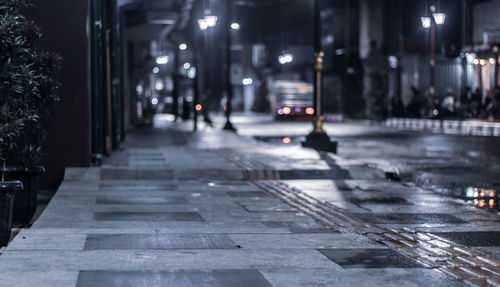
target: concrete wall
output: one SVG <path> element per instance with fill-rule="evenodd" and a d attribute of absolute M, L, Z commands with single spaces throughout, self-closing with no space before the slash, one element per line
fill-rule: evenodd
<path fill-rule="evenodd" d="M 65 166 L 90 166 L 91 154 L 91 144 L 90 89 L 88 20 L 89 0 L 39 0 L 35 2 L 36 7 L 28 10 L 25 14 L 30 19 L 34 20 L 41 28 L 43 32 L 43 38 L 41 46 L 42 50 L 60 53 L 63 58 L 62 70 L 59 78 L 63 85 L 60 90 L 61 102 L 48 123 L 48 138 L 43 150 L 45 154 L 43 164 L 47 170 L 41 181 L 43 188 L 54 187 L 62 177 Z"/>

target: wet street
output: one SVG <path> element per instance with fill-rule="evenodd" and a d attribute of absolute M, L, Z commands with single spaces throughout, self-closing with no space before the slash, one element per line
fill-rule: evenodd
<path fill-rule="evenodd" d="M 370 166 L 375 164 L 389 168 L 397 168 L 403 181 L 411 182 L 423 188 L 454 197 L 461 198 L 467 197 L 467 190 L 471 199 L 470 190 L 476 188 L 491 189 L 495 190 L 495 197 L 500 187 L 500 137 L 450 135 L 426 132 L 404 131 L 382 127 L 378 125 L 372 125 L 367 121 L 342 123 L 326 123 L 325 128 L 327 133 L 339 143 L 338 160 L 345 164 L 358 164 L 365 163 Z M 274 121 L 269 117 L 264 116 L 256 117 L 242 117 L 236 119 L 240 134 L 258 139 L 278 146 L 283 145 L 298 146 L 310 130 L 310 123 L 289 121 Z M 485 204 L 480 206 L 498 208 L 498 200 L 491 205 Z"/>
<path fill-rule="evenodd" d="M 191 132 L 191 122 L 172 123 L 169 116 L 157 116 L 154 128 L 137 129 L 130 133 L 125 147 L 105 160 L 101 168 L 67 168 L 64 181 L 44 212 L 31 228 L 22 230 L 0 255 L 0 286 L 171 286 L 364 286 L 410 286 L 498 286 L 500 282 L 500 220 L 497 197 L 499 168 L 496 138 L 454 136 L 394 130 L 361 122 L 329 123 L 325 125 L 328 134 L 339 141 L 338 155 L 301 148 L 300 141 L 312 128 L 309 122 L 276 122 L 266 116 L 237 115 L 233 119 L 239 135 L 220 131 L 223 119 L 215 118 L 215 128 L 204 127 L 196 134 Z"/>

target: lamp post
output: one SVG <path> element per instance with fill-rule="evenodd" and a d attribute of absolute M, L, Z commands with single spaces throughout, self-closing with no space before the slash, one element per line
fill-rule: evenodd
<path fill-rule="evenodd" d="M 321 151 L 325 151 L 335 153 L 337 152 L 337 143 L 330 141 L 330 139 L 323 129 L 322 102 L 322 75 L 324 56 L 321 45 L 321 17 L 320 13 L 319 0 L 314 0 L 314 74 L 313 81 L 314 91 L 313 102 L 314 100 L 313 130 L 306 138 L 306 140 L 301 144 L 305 147 L 312 148 Z"/>
<path fill-rule="evenodd" d="M 427 16 L 421 17 L 421 22 L 424 29 L 430 29 L 430 92 L 434 91 L 435 87 L 435 64 L 436 56 L 435 52 L 436 32 L 437 26 L 445 24 L 446 15 L 445 13 L 441 13 L 437 11 L 436 7 L 433 5 L 430 7 L 431 17 Z"/>
<path fill-rule="evenodd" d="M 214 15 L 211 15 L 211 10 L 207 8 L 204 12 L 204 18 L 199 19 L 197 22 L 201 31 L 205 32 L 205 47 L 204 68 L 204 78 L 205 94 L 209 88 L 209 79 L 208 66 L 210 61 L 209 58 L 208 46 L 209 44 L 208 32 L 207 30 L 216 26 L 217 21 L 218 17 Z M 198 77 L 199 73 L 197 70 L 196 75 L 196 81 L 195 79 L 196 86 L 195 95 L 195 99 L 193 107 L 194 115 L 194 131 L 197 131 L 198 112 L 201 111 L 204 113 L 206 122 L 208 120 L 208 116 L 205 114 L 207 110 L 201 110 L 207 107 L 202 107 L 199 102 L 199 96 L 197 95 L 199 87 L 198 86 Z M 195 58 L 196 62 L 195 67 L 199 68 L 198 67 L 197 58 L 195 53 Z M 207 98 L 207 96 L 204 97 Z"/>
<path fill-rule="evenodd" d="M 173 74 L 173 89 L 172 93 L 173 101 L 172 106 L 174 118 L 174 121 L 177 121 L 179 116 L 178 110 L 179 110 L 178 100 L 179 96 L 179 76 L 180 76 L 178 72 L 179 64 L 179 58 L 180 56 L 179 49 L 175 50 L 174 58 L 174 62 L 173 67 L 174 65 Z"/>
<path fill-rule="evenodd" d="M 494 88 L 497 89 L 499 85 L 499 77 L 498 73 L 499 63 L 499 54 L 500 50 L 498 45 L 494 45 L 492 48 L 492 50 L 494 54 Z"/>
<path fill-rule="evenodd" d="M 240 27 L 238 23 L 233 23 L 229 25 L 232 17 L 231 4 L 231 0 L 227 0 L 226 15 L 226 22 L 227 20 L 226 29 L 226 89 L 226 97 L 227 95 L 225 109 L 226 122 L 223 129 L 229 131 L 236 132 L 236 130 L 232 124 L 230 119 L 232 111 L 232 103 L 233 95 L 231 79 L 231 61 L 232 63 L 231 54 L 231 34 L 232 30 L 238 30 Z"/>

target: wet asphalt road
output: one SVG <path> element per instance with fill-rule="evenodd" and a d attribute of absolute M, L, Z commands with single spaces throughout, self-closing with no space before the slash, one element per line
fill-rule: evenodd
<path fill-rule="evenodd" d="M 324 127 L 328 134 L 339 143 L 338 155 L 347 160 L 383 161 L 399 169 L 403 180 L 416 183 L 420 187 L 453 196 L 464 197 L 469 188 L 482 188 L 500 190 L 500 138 L 496 137 L 469 136 L 436 134 L 425 132 L 402 131 L 388 128 L 362 121 L 349 121 L 342 123 L 326 123 Z M 270 116 L 239 116 L 234 118 L 239 134 L 252 137 L 279 145 L 284 145 L 283 138 L 290 137 L 290 145 L 299 145 L 303 138 L 311 129 L 311 124 L 307 122 L 285 121 L 274 121 Z"/>

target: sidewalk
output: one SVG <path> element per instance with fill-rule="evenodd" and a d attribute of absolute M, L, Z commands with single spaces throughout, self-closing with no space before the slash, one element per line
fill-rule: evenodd
<path fill-rule="evenodd" d="M 22 230 L 0 256 L 0 286 L 302 286 L 459 286 L 463 281 L 494 286 L 499 283 L 500 253 L 498 247 L 478 244 L 477 239 L 497 241 L 500 232 L 499 217 L 495 214 L 477 209 L 462 202 L 419 189 L 410 183 L 387 181 L 385 171 L 376 165 L 351 161 L 342 162 L 342 158 L 293 146 L 285 147 L 268 144 L 216 130 L 206 130 L 193 135 L 181 124 L 167 124 L 160 129 L 135 131 L 129 137 L 126 148 L 107 159 L 101 168 L 71 168 L 67 170 L 64 182 L 38 221 L 29 229 Z M 469 241 L 454 242 L 459 232 L 469 232 Z M 486 233 L 482 238 L 472 235 Z"/>

